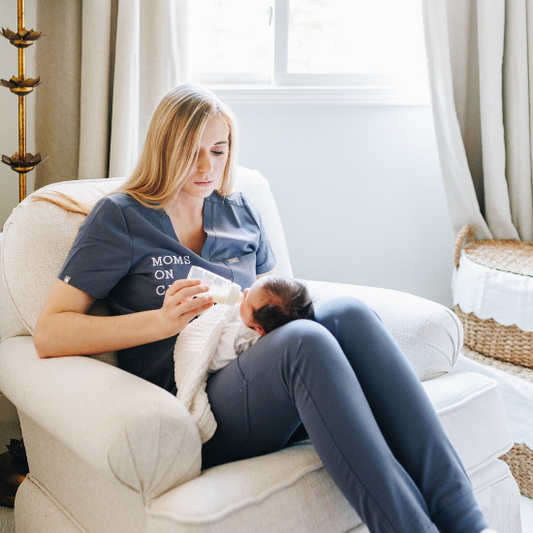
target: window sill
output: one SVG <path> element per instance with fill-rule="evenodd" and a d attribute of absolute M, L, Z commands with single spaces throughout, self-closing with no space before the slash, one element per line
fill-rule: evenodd
<path fill-rule="evenodd" d="M 285 86 L 263 85 L 209 85 L 210 89 L 225 102 L 229 104 L 280 104 L 303 105 L 338 105 L 385 106 L 430 106 L 429 94 L 423 91 L 413 92 L 397 86 Z"/>

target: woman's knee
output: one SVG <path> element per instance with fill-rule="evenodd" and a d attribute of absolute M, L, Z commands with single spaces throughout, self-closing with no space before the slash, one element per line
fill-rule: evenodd
<path fill-rule="evenodd" d="M 312 354 L 315 356 L 325 356 L 339 349 L 338 343 L 331 333 L 327 328 L 315 321 L 303 319 L 294 321 L 284 325 L 268 334 L 272 342 L 282 348 L 281 352 L 291 359 L 297 358 L 298 356 Z"/>
<path fill-rule="evenodd" d="M 267 336 L 273 335 L 281 348 L 276 355 L 272 354 L 277 363 L 277 367 L 287 386 L 287 390 L 294 391 L 294 387 L 299 383 L 304 382 L 309 383 L 315 380 L 320 380 L 327 375 L 334 375 L 339 377 L 352 372 L 350 365 L 346 356 L 338 341 L 327 328 L 316 322 L 309 320 L 295 320 L 271 332 Z"/>
<path fill-rule="evenodd" d="M 332 299 L 326 302 L 319 307 L 315 313 L 316 319 L 319 323 L 324 325 L 335 337 L 340 329 L 345 329 L 352 332 L 356 329 L 360 330 L 365 324 L 380 323 L 381 325 L 381 320 L 374 310 L 361 300 L 350 296 L 346 296 Z"/>
<path fill-rule="evenodd" d="M 325 336 L 329 336 L 328 332 L 322 325 L 315 321 L 306 319 L 300 319 L 288 323 L 269 333 L 269 335 L 273 335 L 283 343 L 315 342 L 321 339 Z"/>
<path fill-rule="evenodd" d="M 297 375 L 320 375 L 327 369 L 333 370 L 342 368 L 346 371 L 351 371 L 346 355 L 338 341 L 327 328 L 314 321 L 306 319 L 300 319 L 284 325 L 270 332 L 238 357 L 239 365 L 244 374 L 245 378 L 249 381 L 260 374 L 264 376 L 271 375 L 275 381 L 282 375 L 286 383 L 293 382 L 293 378 Z"/>

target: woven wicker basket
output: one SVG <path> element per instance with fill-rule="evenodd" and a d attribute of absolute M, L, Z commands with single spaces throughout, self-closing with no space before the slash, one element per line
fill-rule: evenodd
<path fill-rule="evenodd" d="M 528 381 L 533 381 L 533 332 L 525 332 L 514 325 L 504 326 L 491 319 L 480 319 L 473 313 L 464 313 L 457 305 L 455 310 L 463 325 L 465 347 L 462 352 L 467 356 L 483 364 L 492 366 Z M 473 226 L 464 226 L 459 233 L 455 246 L 454 258 L 456 268 L 459 268 L 459 258 L 465 239 L 469 241 L 464 250 L 468 258 L 475 263 L 502 271 L 533 277 L 533 243 L 527 243 L 511 240 L 486 240 L 475 242 Z M 515 444 L 513 448 L 502 458 L 509 466 L 522 494 L 533 499 L 533 450 L 524 444 Z"/>
<path fill-rule="evenodd" d="M 533 450 L 532 450 L 524 444 L 515 444 L 513 448 L 505 455 L 501 457 L 509 466 L 522 494 L 533 499 Z"/>
<path fill-rule="evenodd" d="M 465 345 L 477 352 L 508 362 L 527 367 L 533 369 L 533 332 L 524 332 L 516 326 L 503 326 L 491 319 L 484 320 L 479 318 L 473 313 L 466 314 L 456 305 L 456 312 L 463 324 L 465 336 L 464 341 Z M 472 226 L 466 226 L 459 232 L 455 247 L 455 266 L 459 268 L 459 259 L 464 240 L 468 237 L 469 242 L 464 249 L 467 256 L 471 261 L 488 267 L 507 272 L 529 276 L 533 276 L 533 243 L 528 243 L 512 240 L 492 240 L 474 241 L 474 231 Z"/>
<path fill-rule="evenodd" d="M 481 320 L 473 313 L 465 314 L 457 304 L 455 311 L 463 325 L 465 338 L 464 342 L 466 346 L 477 352 L 508 362 L 533 369 L 533 332 L 525 332 L 514 326 L 503 326 L 491 319 Z"/>

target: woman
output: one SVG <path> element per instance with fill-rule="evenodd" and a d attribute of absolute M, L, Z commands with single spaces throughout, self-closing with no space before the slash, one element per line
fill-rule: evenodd
<path fill-rule="evenodd" d="M 236 133 L 232 114 L 211 92 L 197 86 L 183 85 L 166 94 L 152 118 L 142 155 L 133 175 L 118 192 L 99 201 L 84 222 L 38 320 L 34 343 L 41 358 L 118 351 L 120 367 L 175 393 L 172 351 L 177 334 L 194 318 L 213 304 L 200 282 L 184 279 L 191 265 L 196 263 L 249 288 L 256 278 L 274 271 L 275 259 L 257 209 L 240 193 L 231 194 L 236 149 Z M 417 377 L 375 313 L 364 304 L 354 298 L 338 298 L 316 309 L 316 322 L 299 319 L 268 334 L 208 380 L 207 391 L 218 429 L 202 449 L 204 468 L 282 449 L 303 426 L 332 478 L 372 532 L 423 532 L 478 533 L 488 526 L 473 496 L 470 482 Z M 86 314 L 96 298 L 105 299 L 113 316 L 95 317 Z"/>

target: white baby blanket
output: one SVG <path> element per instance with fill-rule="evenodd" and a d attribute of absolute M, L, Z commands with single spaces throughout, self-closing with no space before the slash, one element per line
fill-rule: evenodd
<path fill-rule="evenodd" d="M 174 349 L 175 379 L 177 387 L 177 397 L 189 411 L 197 426 L 203 444 L 215 434 L 216 422 L 210 406 L 206 390 L 206 381 L 210 370 L 222 368 L 226 364 L 234 357 L 249 347 L 260 337 L 258 333 L 234 321 L 239 314 L 238 307 L 231 307 L 224 305 L 216 305 L 188 324 L 178 336 Z M 217 360 L 216 364 L 212 365 L 215 354 Z M 222 336 L 225 341 L 220 347 Z"/>

